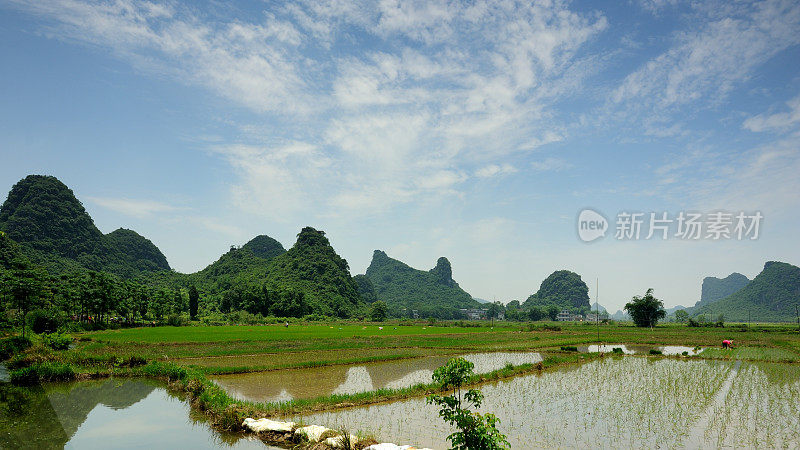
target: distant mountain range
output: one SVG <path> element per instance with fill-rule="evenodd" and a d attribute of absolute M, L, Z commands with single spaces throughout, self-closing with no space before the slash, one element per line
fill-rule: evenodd
<path fill-rule="evenodd" d="M 323 231 L 308 226 L 301 230 L 294 245 L 287 251 L 279 241 L 265 235 L 257 236 L 239 248 L 233 247 L 208 267 L 191 275 L 172 271 L 165 256 L 151 241 L 131 230 L 122 228 L 103 235 L 70 189 L 53 176 L 29 175 L 15 184 L 0 209 L 0 271 L 18 254 L 54 275 L 88 271 L 102 271 L 155 288 L 185 289 L 193 285 L 200 289 L 206 309 L 224 311 L 243 310 L 254 313 L 298 316 L 310 313 L 342 317 L 352 317 L 365 312 L 371 303 L 382 299 L 396 316 L 409 315 L 415 309 L 420 317 L 462 318 L 459 308 L 480 308 L 490 301 L 471 297 L 454 279 L 450 261 L 442 256 L 431 270 L 417 270 L 377 249 L 365 275 L 351 276 L 348 263 L 335 252 Z M 768 262 L 761 273 L 751 281 L 742 274 L 734 273 L 724 278 L 707 277 L 703 280 L 700 299 L 694 307 L 684 309 L 692 315 L 724 315 L 726 321 L 759 321 L 789 321 L 794 319 L 794 307 L 800 303 L 800 268 L 787 263 Z M 556 308 L 585 313 L 592 310 L 586 284 L 577 273 L 559 269 L 543 280 L 538 290 L 526 299 L 519 310 Z M 611 316 L 619 321 L 627 316 L 622 310 Z M 668 312 L 684 308 L 677 305 Z"/>

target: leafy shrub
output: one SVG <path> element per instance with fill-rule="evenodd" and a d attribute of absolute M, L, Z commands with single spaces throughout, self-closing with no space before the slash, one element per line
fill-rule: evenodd
<path fill-rule="evenodd" d="M 31 340 L 26 337 L 24 338 L 20 336 L 14 336 L 0 340 L 0 360 L 5 360 L 16 354 L 25 350 L 31 346 Z"/>
<path fill-rule="evenodd" d="M 578 350 L 579 349 L 575 346 L 562 346 L 561 349 L 562 351 L 577 352 Z"/>
<path fill-rule="evenodd" d="M 136 356 L 132 356 L 122 361 L 120 365 L 124 367 L 138 367 L 147 364 L 146 359 Z"/>
<path fill-rule="evenodd" d="M 7 311 L 0 311 L 0 330 L 9 329 L 13 327 L 13 323 L 10 319 Z"/>
<path fill-rule="evenodd" d="M 491 412 L 484 415 L 471 411 L 469 407 L 479 408 L 484 398 L 482 393 L 475 389 L 470 389 L 462 395 L 462 388 L 474 374 L 474 364 L 462 358 L 453 358 L 448 363 L 434 371 L 433 380 L 441 385 L 443 390 L 453 390 L 451 395 L 444 396 L 433 394 L 427 397 L 427 403 L 440 406 L 439 416 L 452 426 L 459 430 L 447 436 L 453 448 L 461 450 L 479 449 L 486 450 L 509 449 L 509 444 L 504 436 L 495 426 L 500 422 Z"/>
<path fill-rule="evenodd" d="M 546 324 L 542 326 L 542 330 L 547 331 L 562 331 L 562 329 L 560 326 L 556 326 Z"/>
<path fill-rule="evenodd" d="M 42 335 L 42 340 L 45 345 L 54 350 L 67 350 L 74 339 L 69 334 L 55 333 L 50 333 Z"/>
<path fill-rule="evenodd" d="M 175 380 L 182 380 L 186 378 L 187 374 L 186 369 L 173 363 L 165 363 L 156 361 L 152 361 L 141 369 L 147 375 L 154 377 L 164 377 L 169 379 L 170 381 Z"/>
<path fill-rule="evenodd" d="M 10 371 L 11 382 L 18 385 L 30 385 L 45 381 L 67 381 L 75 379 L 75 373 L 70 365 L 59 363 L 46 361 L 46 362 L 37 363 L 30 366 Z"/>
<path fill-rule="evenodd" d="M 649 352 L 650 355 L 661 355 L 663 354 L 662 351 L 655 349 L 651 349 Z"/>
<path fill-rule="evenodd" d="M 212 326 L 219 326 L 227 324 L 227 320 L 224 315 L 216 313 L 206 315 L 201 318 L 201 322 L 205 325 Z"/>
<path fill-rule="evenodd" d="M 612 347 L 612 353 L 615 354 L 624 354 L 624 352 L 622 348 L 618 347 L 614 347 L 613 349 Z"/>
<path fill-rule="evenodd" d="M 166 324 L 170 326 L 184 326 L 188 325 L 189 321 L 187 318 L 180 314 L 171 314 L 167 317 Z"/>
<path fill-rule="evenodd" d="M 315 313 L 313 313 L 308 315 L 304 316 L 304 320 L 307 321 L 321 322 L 330 319 L 326 316 L 321 314 Z"/>
<path fill-rule="evenodd" d="M 38 334 L 49 332 L 51 333 L 56 331 L 61 323 L 61 315 L 54 311 L 41 309 L 37 309 L 27 314 L 27 325 L 32 331 Z"/>

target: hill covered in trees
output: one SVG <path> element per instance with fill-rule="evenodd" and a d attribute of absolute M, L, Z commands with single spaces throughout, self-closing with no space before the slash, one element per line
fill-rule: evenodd
<path fill-rule="evenodd" d="M 706 314 L 710 320 L 716 320 L 721 313 L 726 321 L 747 322 L 749 317 L 753 322 L 771 322 L 786 321 L 790 322 L 795 320 L 795 307 L 800 307 L 800 268 L 790 264 L 782 262 L 768 261 L 758 275 L 744 287 L 732 294 L 720 300 L 694 308 L 691 314 L 695 315 Z"/>
<path fill-rule="evenodd" d="M 70 189 L 56 178 L 51 176 L 29 175 L 14 185 L 0 210 L 0 229 L 8 234 L 9 238 L 20 244 L 27 255 L 33 262 L 42 265 L 55 274 L 84 269 L 109 272 L 129 279 L 141 273 L 171 269 L 166 258 L 154 244 L 134 231 L 121 229 L 105 235 L 96 227 L 92 219 Z"/>
<path fill-rule="evenodd" d="M 377 299 L 386 302 L 392 314 L 403 315 L 402 310 L 406 309 L 406 315 L 410 314 L 410 310 L 417 310 L 421 317 L 434 317 L 446 319 L 463 318 L 458 309 L 465 308 L 479 308 L 480 304 L 464 291 L 452 277 L 452 270 L 449 260 L 443 257 L 439 258 L 435 267 L 429 271 L 415 269 L 400 261 L 389 257 L 386 253 L 375 249 L 371 263 L 366 272 L 366 278 L 371 282 Z"/>
<path fill-rule="evenodd" d="M 528 297 L 522 306 L 525 308 L 546 308 L 553 306 L 560 308 L 582 313 L 587 313 L 590 309 L 590 303 L 588 293 L 588 287 L 578 274 L 567 270 L 560 270 L 554 272 L 550 275 L 542 282 L 538 291 L 534 294 Z"/>
<path fill-rule="evenodd" d="M 750 281 L 745 275 L 735 272 L 722 279 L 715 277 L 707 277 L 703 279 L 701 290 L 701 299 L 694 305 L 697 307 L 715 302 L 733 294 L 746 286 Z"/>
<path fill-rule="evenodd" d="M 350 274 L 348 263 L 336 253 L 322 231 L 306 226 L 298 235 L 295 245 L 287 252 L 277 240 L 266 236 L 258 236 L 240 248 L 233 247 L 217 261 L 201 271 L 187 276 L 184 285 L 194 285 L 203 295 L 207 307 L 213 305 L 220 311 L 244 310 L 255 314 L 297 317 L 313 313 L 328 316 L 351 317 L 364 304 L 359 294 L 359 286 Z"/>

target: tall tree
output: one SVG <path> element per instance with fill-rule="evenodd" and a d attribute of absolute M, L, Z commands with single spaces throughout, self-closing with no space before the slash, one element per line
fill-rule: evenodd
<path fill-rule="evenodd" d="M 199 293 L 193 284 L 189 289 L 188 298 L 189 296 L 189 304 L 190 316 L 191 320 L 196 320 L 197 315 L 198 311 Z"/>
<path fill-rule="evenodd" d="M 387 304 L 383 301 L 376 301 L 371 305 L 370 316 L 370 320 L 377 322 L 381 322 L 385 320 L 388 314 L 388 309 Z"/>
<path fill-rule="evenodd" d="M 658 321 L 666 316 L 666 312 L 661 301 L 653 296 L 653 289 L 649 288 L 643 297 L 638 296 L 634 296 L 631 301 L 626 304 L 624 308 L 630 315 L 636 326 L 643 327 L 652 327 L 656 325 Z"/>
<path fill-rule="evenodd" d="M 46 275 L 41 269 L 30 266 L 27 262 L 20 260 L 16 260 L 10 270 L 4 272 L 0 289 L 4 298 L 6 298 L 13 308 L 17 309 L 21 313 L 23 338 L 25 334 L 26 317 L 29 312 L 43 303 L 43 294 L 45 290 L 45 283 Z"/>

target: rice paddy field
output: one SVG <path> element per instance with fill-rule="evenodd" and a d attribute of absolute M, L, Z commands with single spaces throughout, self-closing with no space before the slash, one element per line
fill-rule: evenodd
<path fill-rule="evenodd" d="M 743 359 L 786 361 L 800 360 L 800 334 L 793 325 L 760 325 L 751 327 L 691 328 L 678 324 L 661 325 L 651 330 L 625 325 L 603 325 L 598 328 L 592 324 L 537 323 L 527 324 L 498 322 L 491 328 L 485 321 L 461 326 L 445 322 L 434 325 L 395 323 L 372 324 L 348 323 L 292 325 L 193 327 L 162 327 L 113 330 L 81 334 L 73 353 L 89 355 L 114 355 L 122 358 L 134 355 L 150 359 L 173 360 L 177 359 L 239 356 L 244 358 L 194 360 L 200 366 L 239 369 L 250 367 L 260 370 L 351 362 L 479 351 L 521 351 L 555 349 L 565 346 L 586 346 L 598 343 L 659 346 L 718 347 L 723 339 L 732 339 Z M 731 358 L 727 352 L 713 355 L 707 357 Z"/>
<path fill-rule="evenodd" d="M 481 323 L 414 324 L 389 322 L 251 326 L 142 328 L 83 333 L 70 350 L 35 357 L 54 358 L 91 377 L 146 374 L 122 367 L 103 368 L 104 361 L 115 362 L 134 355 L 147 360 L 148 367 L 181 368 L 205 385 L 208 399 L 203 414 L 216 424 L 215 414 L 236 414 L 230 424 L 241 423 L 241 417 L 273 417 L 359 432 L 387 442 L 448 449 L 447 436 L 454 431 L 439 418 L 437 409 L 425 402 L 425 395 L 437 389 L 430 378 L 434 369 L 454 356 L 468 356 L 476 363 L 476 372 L 489 372 L 471 381 L 486 395 L 481 411 L 496 414 L 512 448 L 800 448 L 800 333 L 794 325 L 761 325 L 753 327 L 695 328 L 669 324 L 650 329 L 618 325 L 496 323 L 494 327 Z M 733 339 L 735 349 L 720 349 L 722 339 Z"/>
<path fill-rule="evenodd" d="M 500 429 L 507 435 L 512 448 L 715 448 L 723 447 L 754 448 L 797 448 L 800 444 L 800 417 L 798 407 L 800 396 L 800 366 L 766 363 L 746 363 L 734 373 L 736 363 L 727 361 L 662 359 L 621 356 L 607 358 L 540 374 L 522 376 L 485 385 L 481 389 L 487 398 L 481 412 L 494 412 L 501 421 Z M 390 403 L 328 412 L 294 418 L 310 423 L 364 430 L 389 440 L 434 448 L 447 448 L 446 436 L 454 431 L 438 419 L 436 408 L 417 398 Z"/>

